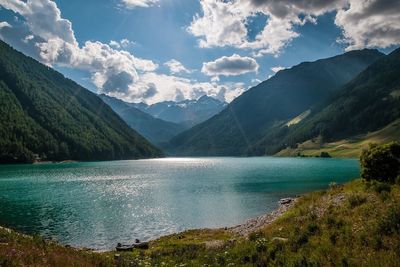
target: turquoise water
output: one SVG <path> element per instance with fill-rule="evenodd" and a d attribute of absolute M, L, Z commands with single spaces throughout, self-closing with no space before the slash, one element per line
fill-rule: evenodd
<path fill-rule="evenodd" d="M 235 225 L 275 209 L 280 198 L 291 196 L 327 187 L 330 182 L 342 183 L 359 176 L 359 165 L 357 160 L 343 159 L 298 158 L 173 158 L 132 161 L 124 161 L 0 166 L 0 225 L 6 226 L 28 233 L 39 234 L 76 247 L 88 247 L 98 249 L 109 249 L 115 246 L 117 242 L 130 243 L 136 238 L 146 240 L 170 233 L 192 228 L 203 228 Z"/>

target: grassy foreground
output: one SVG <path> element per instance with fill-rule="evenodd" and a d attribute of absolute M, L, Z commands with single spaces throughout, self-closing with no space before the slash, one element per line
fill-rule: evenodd
<path fill-rule="evenodd" d="M 206 230 L 193 230 L 160 238 L 150 243 L 150 249 L 122 253 L 116 252 L 96 253 L 68 248 L 52 243 L 45 242 L 40 238 L 29 237 L 4 229 L 0 229 L 0 266 L 398 266 L 400 261 L 400 186 L 380 183 L 368 183 L 359 179 L 342 186 L 332 185 L 328 190 L 311 193 L 301 197 L 293 207 L 271 224 L 247 237 L 235 235 L 228 229 Z"/>

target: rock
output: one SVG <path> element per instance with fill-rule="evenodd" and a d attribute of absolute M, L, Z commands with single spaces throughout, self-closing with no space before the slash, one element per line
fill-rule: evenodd
<path fill-rule="evenodd" d="M 116 248 L 116 251 L 133 251 L 133 249 L 134 247 L 130 245 L 123 245 L 120 243 L 119 242 Z"/>
<path fill-rule="evenodd" d="M 142 242 L 138 241 L 140 240 L 135 240 L 136 243 L 135 243 L 131 245 L 123 245 L 120 243 L 117 244 L 116 249 L 118 251 L 133 251 L 133 249 L 148 249 L 149 247 L 148 242 Z"/>
<path fill-rule="evenodd" d="M 137 243 L 133 244 L 133 248 L 142 249 L 148 249 L 149 247 L 149 246 L 148 242 L 140 242 L 142 243 Z"/>
<path fill-rule="evenodd" d="M 276 241 L 287 242 L 288 240 L 288 238 L 277 237 L 273 237 L 272 240 L 272 241 Z"/>
<path fill-rule="evenodd" d="M 228 229 L 236 234 L 247 237 L 252 233 L 258 231 L 264 227 L 270 224 L 276 220 L 280 216 L 293 206 L 297 199 L 298 198 L 284 198 L 279 201 L 280 205 L 277 210 L 271 212 L 255 218 L 249 220 L 242 224 L 241 224 Z"/>
<path fill-rule="evenodd" d="M 207 241 L 204 243 L 206 248 L 209 249 L 219 249 L 224 247 L 225 246 L 225 242 L 222 240 L 210 240 L 212 241 Z"/>
<path fill-rule="evenodd" d="M 279 204 L 281 205 L 285 205 L 289 204 L 295 200 L 292 198 L 283 198 L 279 200 Z"/>

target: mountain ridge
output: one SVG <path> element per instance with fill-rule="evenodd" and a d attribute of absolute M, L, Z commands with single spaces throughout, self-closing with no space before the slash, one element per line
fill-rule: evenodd
<path fill-rule="evenodd" d="M 376 131 L 389 125 L 400 117 L 400 47 L 388 55 L 380 59 L 368 67 L 340 90 L 334 94 L 322 105 L 315 107 L 311 115 L 299 124 L 289 128 L 286 134 L 277 138 L 270 135 L 264 138 L 266 141 L 258 146 L 265 147 L 269 147 L 271 143 L 279 143 L 282 149 L 285 144 L 287 149 L 287 147 L 296 147 L 298 143 L 304 142 L 312 138 L 320 137 L 325 142 L 331 142 L 361 134 L 366 134 L 370 132 Z M 275 153 L 274 148 L 266 152 Z"/>
<path fill-rule="evenodd" d="M 151 115 L 156 118 L 166 121 L 181 124 L 190 127 L 200 123 L 208 119 L 221 111 L 227 104 L 212 97 L 204 95 L 195 100 L 188 99 L 180 101 L 165 101 L 156 103 L 149 105 L 142 103 L 131 103 L 130 105 L 134 106 L 142 111 Z"/>
<path fill-rule="evenodd" d="M 163 153 L 134 131 L 95 94 L 82 87 L 73 81 L 66 78 L 58 72 L 19 52 L 4 42 L 0 40 L 0 96 L 0 112 L 2 120 L 0 122 L 0 162 L 31 162 L 37 160 L 105 160 L 145 158 L 162 156 Z"/>
<path fill-rule="evenodd" d="M 384 55 L 376 50 L 365 49 L 357 51 L 353 51 L 332 57 L 311 62 L 303 62 L 289 69 L 281 70 L 273 77 L 248 90 L 234 100 L 222 111 L 217 115 L 202 123 L 180 134 L 172 139 L 170 153 L 177 155 L 200 155 L 205 156 L 224 155 L 235 156 L 248 154 L 250 149 L 272 128 L 304 112 L 313 106 L 324 101 L 336 90 L 349 81 L 373 62 Z"/>
<path fill-rule="evenodd" d="M 125 102 L 117 98 L 102 94 L 98 96 L 115 111 L 131 128 L 137 131 L 151 142 L 154 144 L 159 145 L 166 143 L 173 137 L 179 133 L 187 129 L 184 125 L 179 124 L 165 121 L 161 119 L 156 118 L 149 114 L 140 110 L 130 103 Z"/>

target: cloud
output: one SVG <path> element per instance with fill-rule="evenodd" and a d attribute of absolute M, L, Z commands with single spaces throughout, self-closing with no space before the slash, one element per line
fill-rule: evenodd
<path fill-rule="evenodd" d="M 298 20 L 300 14 L 313 16 L 317 16 L 325 14 L 327 12 L 333 11 L 341 8 L 347 4 L 347 0 L 332 0 L 328 1 L 324 0 L 282 0 L 278 1 L 264 0 L 245 0 L 241 3 L 250 2 L 251 8 L 259 9 L 263 12 L 267 13 L 277 18 L 282 18 L 280 19 L 288 18 L 292 20 Z"/>
<path fill-rule="evenodd" d="M 114 40 L 111 40 L 109 44 L 110 46 L 114 48 L 119 49 L 121 48 L 121 46 L 119 42 Z"/>
<path fill-rule="evenodd" d="M 23 42 L 28 43 L 33 40 L 34 40 L 35 36 L 31 35 L 27 35 L 23 40 Z"/>
<path fill-rule="evenodd" d="M 132 75 L 127 72 L 123 71 L 112 75 L 111 75 L 103 85 L 102 87 L 103 87 L 104 92 L 111 92 L 115 91 L 120 92 L 124 92 L 128 89 L 130 84 L 134 81 Z"/>
<path fill-rule="evenodd" d="M 234 0 L 230 1 L 220 0 L 200 0 L 202 14 L 196 14 L 186 31 L 199 38 L 199 46 L 204 48 L 230 46 L 242 49 L 252 49 L 254 57 L 269 54 L 278 55 L 285 46 L 300 35 L 295 26 L 301 26 L 308 22 L 316 24 L 318 16 L 331 12 L 336 12 L 335 24 L 343 30 L 343 37 L 340 41 L 348 45 L 347 50 L 358 49 L 366 47 L 376 47 L 384 48 L 393 45 L 400 44 L 400 2 L 396 0 L 370 0 L 366 1 L 356 0 L 333 0 L 329 1 L 323 0 L 282 0 L 278 1 L 266 0 Z M 248 39 L 248 22 L 258 14 L 264 14 L 268 18 L 265 26 L 255 37 L 253 41 Z"/>
<path fill-rule="evenodd" d="M 126 48 L 132 45 L 135 45 L 136 43 L 129 40 L 125 38 L 126 39 L 122 39 L 120 42 L 121 47 Z"/>
<path fill-rule="evenodd" d="M 12 28 L 12 27 L 8 22 L 4 21 L 2 22 L 0 22 L 0 29 L 1 29 L 5 27 L 7 27 Z"/>
<path fill-rule="evenodd" d="M 224 56 L 213 61 L 209 62 L 203 63 L 202 72 L 209 76 L 219 76 L 217 75 L 233 76 L 243 74 L 250 72 L 257 72 L 259 67 L 259 66 L 255 59 L 248 57 L 242 57 L 239 55 L 235 54 L 229 57 Z"/>
<path fill-rule="evenodd" d="M 61 13 L 55 2 L 48 0 L 30 0 L 26 1 L 2 0 L 0 3 L 4 8 L 11 10 L 23 16 L 26 21 L 26 24 L 34 34 L 46 40 L 55 38 L 59 38 L 70 44 L 77 45 L 71 22 L 68 20 L 61 18 Z"/>
<path fill-rule="evenodd" d="M 349 0 L 349 7 L 338 11 L 335 20 L 335 24 L 340 27 L 343 31 L 344 38 L 341 40 L 348 45 L 347 50 L 360 49 L 366 47 L 380 47 L 385 48 L 393 45 L 400 44 L 400 1 L 396 0 L 388 0 L 384 1 L 380 0 L 361 1 L 355 0 Z"/>
<path fill-rule="evenodd" d="M 202 0 L 200 2 L 203 13 L 203 16 L 196 14 L 191 24 L 186 30 L 197 37 L 200 37 L 199 46 L 203 47 L 224 46 L 228 45 L 237 46 L 245 42 L 247 33 L 247 30 L 245 26 L 245 16 L 241 8 L 237 8 L 237 4 L 231 1 L 224 1 Z"/>
<path fill-rule="evenodd" d="M 237 48 L 250 49 L 255 50 L 254 55 L 260 56 L 264 54 L 278 54 L 287 43 L 300 35 L 295 31 L 294 26 L 298 25 L 302 25 L 307 22 L 317 23 L 315 17 L 334 10 L 344 5 L 346 0 L 334 0 L 330 1 L 318 0 L 313 1 L 301 0 L 284 0 L 280 1 L 262 0 L 236 0 L 232 1 L 216 0 L 201 0 L 200 2 L 203 14 L 196 14 L 187 30 L 190 33 L 199 38 L 199 47 L 232 46 Z M 247 26 L 250 19 L 258 14 L 262 14 L 266 15 L 268 19 L 266 24 L 262 31 L 257 34 L 254 40 L 249 40 Z"/>
<path fill-rule="evenodd" d="M 76 41 L 71 22 L 65 19 L 61 18 L 61 13 L 54 1 L 46 0 L 10 1 L 6 0 L 0 3 L 4 8 L 9 9 L 23 17 L 24 21 L 22 24 L 16 27 L 2 27 L 0 30 L 0 37 L 31 55 L 37 58 L 44 63 L 50 65 L 58 65 L 88 71 L 91 75 L 92 82 L 94 83 L 100 92 L 122 92 L 130 89 L 135 82 L 139 80 L 139 75 L 142 73 L 155 71 L 158 67 L 153 61 L 139 58 L 126 51 L 115 49 L 113 47 L 117 42 L 111 42 L 110 45 L 99 42 L 87 41 L 81 47 Z M 133 43 L 126 39 L 124 39 L 117 43 L 119 47 L 123 48 Z M 144 91 L 144 97 L 148 96 L 150 92 Z"/>
<path fill-rule="evenodd" d="M 285 67 L 279 66 L 274 66 L 276 67 L 272 67 L 271 70 L 272 71 L 275 73 L 279 72 L 280 71 L 285 69 Z"/>
<path fill-rule="evenodd" d="M 174 59 L 173 59 L 164 63 L 164 65 L 168 67 L 170 71 L 171 74 L 184 73 L 191 73 L 192 71 L 188 69 L 180 62 Z"/>
<path fill-rule="evenodd" d="M 198 82 L 193 80 L 172 75 L 160 74 L 152 72 L 148 72 L 141 75 L 140 78 L 125 91 L 115 91 L 108 93 L 109 95 L 123 99 L 132 102 L 139 102 L 143 101 L 150 104 L 168 100 L 179 101 L 185 99 L 196 99 L 204 95 L 207 95 L 221 100 L 229 102 L 246 90 L 246 89 L 243 83 L 230 83 L 220 84 L 212 82 Z"/>
<path fill-rule="evenodd" d="M 153 6 L 159 3 L 159 0 L 122 0 L 122 4 L 127 8 L 131 9 L 139 7 L 148 7 Z"/>
<path fill-rule="evenodd" d="M 212 82 L 200 82 L 176 76 L 156 73 L 158 65 L 151 60 L 139 58 L 123 49 L 134 43 L 126 39 L 118 41 L 112 40 L 108 45 L 97 41 L 88 41 L 81 45 L 76 40 L 71 22 L 61 17 L 61 13 L 55 2 L 48 0 L 11 1 L 2 0 L 0 5 L 20 15 L 22 19 L 18 21 L 18 25 L 12 25 L 7 22 L 1 23 L 0 34 L 1 38 L 44 63 L 50 65 L 64 66 L 89 72 L 93 83 L 97 88 L 98 92 L 122 98 L 129 101 L 153 103 L 168 100 L 176 100 L 181 98 L 194 99 L 206 94 L 223 100 L 230 101 L 246 89 L 243 84 L 226 83 L 222 85 Z M 168 63 L 173 72 L 184 72 L 191 71 L 175 60 Z"/>
<path fill-rule="evenodd" d="M 148 87 L 144 94 L 143 93 L 143 98 L 147 99 L 148 98 L 154 97 L 158 92 L 158 91 L 155 84 L 154 83 L 150 83 L 149 82 Z"/>
<path fill-rule="evenodd" d="M 150 60 L 138 58 L 126 51 L 121 51 L 113 49 L 109 45 L 98 42 L 86 41 L 82 48 L 65 42 L 59 38 L 55 38 L 41 43 L 36 44 L 40 51 L 39 56 L 45 63 L 54 64 L 70 67 L 87 71 L 92 74 L 92 81 L 100 91 L 109 92 L 113 90 L 118 91 L 129 88 L 129 86 L 139 79 L 139 73 L 154 71 L 159 66 Z M 120 84 L 125 81 L 124 85 Z M 116 86 L 114 89 L 112 86 Z"/>
<path fill-rule="evenodd" d="M 131 46 L 135 45 L 136 43 L 125 38 L 119 41 L 113 40 L 110 41 L 109 45 L 114 48 L 117 49 L 126 49 L 130 47 Z"/>

